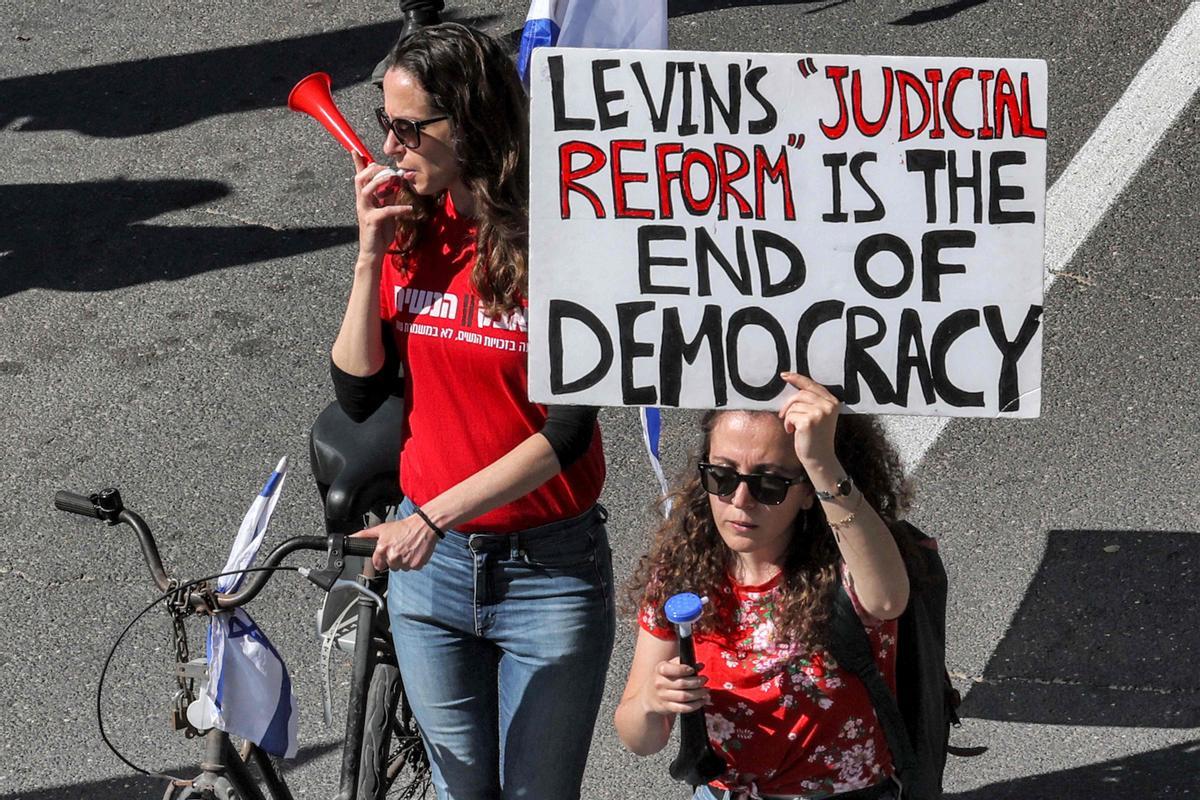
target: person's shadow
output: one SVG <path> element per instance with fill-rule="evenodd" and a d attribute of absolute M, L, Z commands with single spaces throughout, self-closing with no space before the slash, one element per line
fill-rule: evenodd
<path fill-rule="evenodd" d="M 1136 755 L 1071 769 L 1036 775 L 1010 781 L 990 784 L 968 792 L 945 794 L 945 800 L 1106 800 L 1175 800 L 1195 797 L 1200 785 L 1200 739 Z"/>
<path fill-rule="evenodd" d="M 34 287 L 73 291 L 107 290 L 157 280 L 175 280 L 213 270 L 308 252 L 353 241 L 358 233 L 350 226 L 278 229 L 249 225 L 187 225 L 149 224 L 142 222 L 167 212 L 197 207 L 227 195 L 231 190 L 221 182 L 194 180 L 118 180 L 57 184 L 0 185 L 0 216 L 6 223 L 0 230 L 0 298 Z"/>
<path fill-rule="evenodd" d="M 1196 666 L 1200 661 L 1200 635 L 1195 624 L 1195 600 L 1200 594 L 1200 535 L 1194 532 L 1059 530 L 1049 532 L 1045 554 L 1006 635 L 996 648 L 979 682 L 974 684 L 959 711 L 963 717 L 1045 725 L 1183 729 L 1200 729 L 1200 702 Z M 1081 767 L 992 784 L 973 791 L 947 795 L 947 800 L 1055 800 L 1062 798 L 1164 800 L 1195 796 L 1200 787 L 1200 739 L 1174 746 Z"/>
<path fill-rule="evenodd" d="M 1003 721 L 1078 726 L 1200 728 L 1200 697 L 1196 664 L 1200 664 L 1200 633 L 1195 626 L 1195 600 L 1200 594 L 1200 536 L 1195 532 L 1054 530 L 1049 533 L 1045 554 L 1009 629 L 993 653 L 979 683 L 973 684 L 961 710 L 964 716 Z"/>
<path fill-rule="evenodd" d="M 313 35 L 197 52 L 100 65 L 0 80 L 0 130 L 11 127 L 17 131 L 72 130 L 92 137 L 115 138 L 138 136 L 179 128 L 213 116 L 283 106 L 291 88 L 302 76 L 318 70 L 330 73 L 335 88 L 363 82 L 392 45 L 400 26 L 392 21 Z M 494 14 L 455 20 L 478 27 L 494 19 Z M 36 38 L 15 47 L 37 48 Z"/>
<path fill-rule="evenodd" d="M 302 76 L 319 69 L 330 74 L 335 88 L 364 82 L 398 35 L 398 22 L 391 21 L 307 36 L 11 78 L 0 79 L 0 128 L 21 131 L 69 130 L 100 138 L 131 137 L 175 129 L 213 116 L 282 106 L 292 85 Z M 669 0 L 668 14 L 677 17 L 744 6 L 813 5 L 807 13 L 818 13 L 847 1 L 837 0 Z M 893 25 L 916 25 L 944 19 L 987 0 L 956 0 L 894 20 Z M 496 14 L 458 17 L 448 13 L 447 18 L 480 28 L 500 17 Z M 36 39 L 16 42 L 15 47 L 33 49 L 39 44 Z M 503 37 L 514 43 L 520 39 L 520 27 Z"/>
<path fill-rule="evenodd" d="M 668 17 L 674 17 L 685 16 L 707 12 L 754 6 L 806 5 L 819 5 L 824 6 L 831 5 L 831 0 L 668 0 Z M 832 5 L 836 5 L 846 0 L 832 0 Z M 822 9 L 815 9 L 811 14 Z"/>
<path fill-rule="evenodd" d="M 942 21 L 950 18 L 963 11 L 987 2 L 987 0 L 955 0 L 932 8 L 912 12 L 891 22 L 890 24 L 900 26 L 913 26 Z"/>
<path fill-rule="evenodd" d="M 851 0 L 668 0 L 668 14 L 672 17 L 683 16 L 712 11 L 751 6 L 802 5 L 816 6 L 804 13 L 816 14 L 846 3 Z M 888 23 L 899 26 L 914 26 L 948 19 L 965 10 L 987 2 L 987 0 L 954 0 L 934 7 L 912 12 Z"/>

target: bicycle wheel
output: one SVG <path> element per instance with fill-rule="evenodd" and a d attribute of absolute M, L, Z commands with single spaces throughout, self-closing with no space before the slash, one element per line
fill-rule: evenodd
<path fill-rule="evenodd" d="M 378 663 L 374 669 L 367 693 L 362 752 L 356 800 L 385 800 L 390 796 L 399 800 L 425 797 L 431 785 L 427 758 L 419 732 L 408 710 L 398 668 L 391 663 Z"/>

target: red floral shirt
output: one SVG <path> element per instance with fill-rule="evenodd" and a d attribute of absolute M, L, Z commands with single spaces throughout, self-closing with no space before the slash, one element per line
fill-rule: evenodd
<path fill-rule="evenodd" d="M 702 663 L 713 702 L 706 710 L 710 742 L 731 766 L 713 786 L 750 795 L 793 795 L 816 799 L 877 784 L 892 773 L 891 757 L 865 688 L 855 675 L 840 668 L 826 650 L 778 643 L 775 626 L 778 577 L 760 586 L 740 586 L 730 578 L 720 598 L 711 598 L 719 632 L 696 632 L 694 641 L 698 663 Z M 866 614 L 859 604 L 847 572 L 842 568 L 845 581 L 866 628 L 877 663 L 889 686 L 895 691 L 896 620 L 878 621 Z M 640 616 L 641 627 L 659 639 L 675 639 L 674 628 L 660 624 L 653 609 L 644 607 Z"/>

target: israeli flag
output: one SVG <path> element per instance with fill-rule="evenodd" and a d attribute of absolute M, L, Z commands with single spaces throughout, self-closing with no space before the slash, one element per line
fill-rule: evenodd
<path fill-rule="evenodd" d="M 665 49 L 667 45 L 667 0 L 533 0 L 524 26 L 518 59 L 518 70 L 527 88 L 532 51 L 540 46 L 596 47 L 618 49 Z"/>
<path fill-rule="evenodd" d="M 654 407 L 642 407 L 639 412 L 643 435 L 643 442 L 647 450 L 653 470 L 659 483 L 662 496 L 666 497 L 669 492 L 669 487 L 661 465 L 659 449 L 661 434 L 661 409 Z M 664 508 L 664 516 L 669 516 L 671 507 L 669 502 Z"/>
<path fill-rule="evenodd" d="M 270 519 L 282 490 L 288 468 L 287 458 L 283 457 L 280 461 L 245 515 L 222 573 L 236 573 L 218 579 L 217 588 L 220 593 L 235 592 L 247 578 L 247 574 L 239 571 L 247 568 L 253 563 L 265 535 Z"/>
<path fill-rule="evenodd" d="M 201 695 L 189 710 L 189 719 L 200 729 L 217 728 L 256 743 L 266 752 L 289 759 L 296 754 L 298 743 L 297 734 L 298 708 L 287 669 L 279 653 L 245 610 L 239 608 L 212 615 L 207 641 L 209 676 Z M 270 518 L 282 489 L 287 470 L 287 461 L 284 457 L 251 505 L 242 523 L 223 572 L 247 569 L 252 564 L 265 535 Z M 217 589 L 223 593 L 236 591 L 246 579 L 245 572 L 218 578 Z"/>

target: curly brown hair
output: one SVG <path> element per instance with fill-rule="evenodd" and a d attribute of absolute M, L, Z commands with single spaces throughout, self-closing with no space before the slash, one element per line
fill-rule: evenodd
<path fill-rule="evenodd" d="M 709 497 L 700 483 L 697 463 L 707 459 L 712 432 L 721 415 L 729 413 L 768 414 L 775 418 L 774 412 L 714 410 L 705 414 L 700 423 L 701 442 L 672 493 L 662 501 L 671 503 L 671 514 L 658 528 L 649 552 L 642 557 L 628 585 L 627 600 L 633 609 L 655 608 L 656 625 L 668 626 L 661 606 L 673 593 L 690 592 L 716 599 L 720 598 L 731 566 L 732 552 L 725 545 L 713 521 Z M 782 640 L 807 646 L 826 643 L 832 606 L 832 595 L 838 584 L 839 551 L 819 502 L 797 516 L 794 533 L 786 551 L 778 597 L 776 627 Z M 895 522 L 907 509 L 911 495 L 900 460 L 876 418 L 860 415 L 840 416 L 835 435 L 835 451 L 866 500 L 895 532 Z M 712 631 L 720 615 L 716 603 L 708 605 L 696 629 Z M 907 563 L 913 563 L 914 544 L 905 536 L 896 536 Z"/>
<path fill-rule="evenodd" d="M 477 223 L 476 242 L 478 254 L 470 279 L 486 310 L 492 317 L 520 309 L 528 284 L 528 119 L 526 99 L 513 62 L 499 41 L 484 33 L 456 23 L 444 23 L 419 29 L 398 41 L 386 59 L 388 69 L 398 68 L 417 80 L 428 95 L 436 110 L 448 116 L 453 126 L 453 141 L 462 181 L 473 196 Z M 406 188 L 400 201 L 412 205 L 414 214 L 397 222 L 398 253 L 411 253 L 420 241 L 422 229 L 441 199 L 417 196 Z"/>

